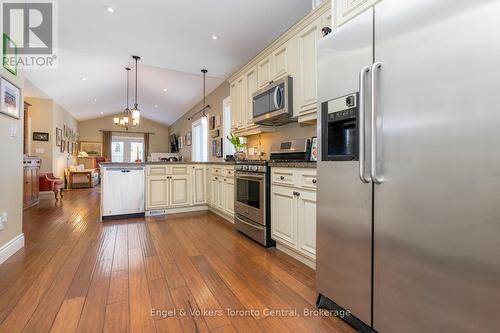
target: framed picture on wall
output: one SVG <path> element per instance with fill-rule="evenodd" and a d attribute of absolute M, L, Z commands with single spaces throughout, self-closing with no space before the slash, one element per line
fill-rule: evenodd
<path fill-rule="evenodd" d="M 210 118 L 209 125 L 209 129 L 212 130 L 215 128 L 215 116 L 211 116 Z"/>
<path fill-rule="evenodd" d="M 80 144 L 80 150 L 81 152 L 85 152 L 87 153 L 89 157 L 95 157 L 102 156 L 102 142 L 85 141 L 81 141 Z"/>
<path fill-rule="evenodd" d="M 211 136 L 212 138 L 216 138 L 219 137 L 220 133 L 219 129 L 216 129 L 211 131 Z"/>
<path fill-rule="evenodd" d="M 61 146 L 62 138 L 62 130 L 60 128 L 56 128 L 56 146 L 60 147 Z"/>
<path fill-rule="evenodd" d="M 20 118 L 21 98 L 21 90 L 15 85 L 5 78 L 3 76 L 0 80 L 0 113 L 2 113 L 13 118 L 18 119 Z"/>
<path fill-rule="evenodd" d="M 67 143 L 67 153 L 70 154 L 72 153 L 73 145 L 73 143 L 69 141 Z"/>
<path fill-rule="evenodd" d="M 2 41 L 3 49 L 3 58 L 2 62 L 5 69 L 15 76 L 17 76 L 18 53 L 18 49 L 15 43 L 8 35 L 4 33 L 3 36 L 3 43 Z M 14 50 L 12 51 L 9 52 L 8 50 Z"/>
<path fill-rule="evenodd" d="M 187 146 L 191 146 L 192 144 L 192 133 L 190 130 L 186 135 L 186 144 Z"/>
<path fill-rule="evenodd" d="M 61 139 L 60 152 L 63 153 L 64 153 L 66 148 L 66 141 L 62 140 Z"/>
<path fill-rule="evenodd" d="M 310 157 L 310 161 L 317 161 L 317 137 L 312 137 L 311 142 Z"/>
<path fill-rule="evenodd" d="M 218 115 L 216 116 L 215 117 L 215 128 L 217 128 L 221 126 L 221 117 L 222 116 Z"/>
<path fill-rule="evenodd" d="M 43 132 L 33 132 L 32 137 L 33 141 L 49 141 L 49 133 Z"/>

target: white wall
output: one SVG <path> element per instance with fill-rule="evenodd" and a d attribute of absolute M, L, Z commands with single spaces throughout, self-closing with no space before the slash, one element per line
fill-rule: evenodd
<path fill-rule="evenodd" d="M 0 248 L 13 239 L 22 234 L 23 192 L 23 118 L 21 113 L 21 118 L 19 120 L 0 114 L 0 151 L 2 155 L 2 161 L 0 164 L 0 182 L 1 186 L 0 197 L 0 212 L 7 212 L 8 216 L 8 222 L 4 224 L 4 229 L 0 231 Z M 22 89 L 24 88 L 24 78 L 22 70 L 18 69 L 18 75 L 13 76 L 2 67 L 0 69 L 0 75 L 5 77 Z M 12 125 L 17 127 L 17 137 L 10 137 L 10 129 Z"/>

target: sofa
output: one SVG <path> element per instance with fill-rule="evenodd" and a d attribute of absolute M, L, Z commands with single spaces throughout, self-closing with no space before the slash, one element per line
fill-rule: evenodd
<path fill-rule="evenodd" d="M 71 166 L 65 170 L 66 186 L 68 189 L 89 188 L 95 187 L 99 182 L 99 174 L 98 170 L 94 169 L 85 169 L 82 164 L 75 166 Z"/>

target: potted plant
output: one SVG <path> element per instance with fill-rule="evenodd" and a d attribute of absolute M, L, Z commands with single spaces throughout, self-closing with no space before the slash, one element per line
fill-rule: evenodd
<path fill-rule="evenodd" d="M 246 145 L 246 143 L 241 142 L 240 138 L 233 135 L 235 134 L 231 133 L 229 137 L 228 135 L 227 138 L 233 146 L 236 152 L 234 153 L 235 160 L 243 160 L 246 158 L 246 154 L 243 150 L 243 149 Z"/>

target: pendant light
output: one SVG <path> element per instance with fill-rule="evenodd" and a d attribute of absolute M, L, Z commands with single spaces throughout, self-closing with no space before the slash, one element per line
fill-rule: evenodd
<path fill-rule="evenodd" d="M 202 69 L 201 72 L 202 72 L 203 88 L 203 94 L 202 105 L 202 109 L 193 114 L 192 116 L 188 118 L 188 120 L 192 120 L 190 119 L 199 113 L 202 113 L 202 117 L 204 117 L 206 118 L 207 116 L 205 111 L 210 108 L 210 105 L 207 105 L 206 102 L 206 73 L 209 72 L 205 69 Z"/>
<path fill-rule="evenodd" d="M 132 122 L 134 125 L 138 125 L 140 121 L 140 111 L 138 107 L 137 97 L 138 95 L 138 62 L 141 58 L 138 56 L 132 56 L 132 57 L 135 61 L 135 99 L 134 108 L 130 111 L 132 111 Z"/>
<path fill-rule="evenodd" d="M 126 130 L 137 125 L 137 124 L 134 123 L 131 110 L 129 108 L 129 73 L 131 69 L 128 67 L 126 67 L 127 75 L 127 85 L 126 92 L 127 90 L 127 95 L 126 110 L 125 108 L 123 117 L 115 117 L 114 120 L 114 124 L 122 127 Z"/>

